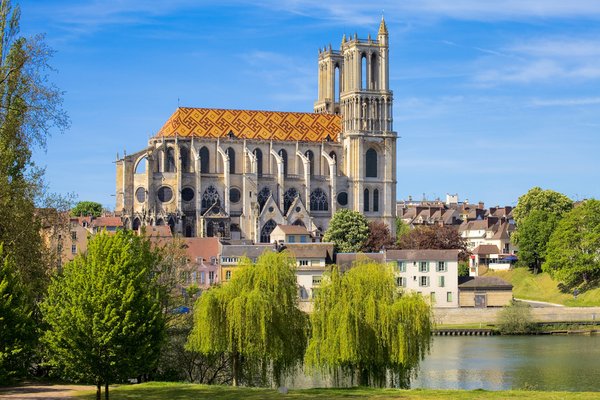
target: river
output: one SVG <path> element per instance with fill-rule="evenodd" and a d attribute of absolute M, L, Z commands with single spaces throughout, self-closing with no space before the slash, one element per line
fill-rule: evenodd
<path fill-rule="evenodd" d="M 450 389 L 476 389 L 480 388 L 488 390 L 531 389 L 550 391 L 600 391 L 600 336 L 494 336 L 488 337 L 466 336 L 452 337 L 436 336 L 429 356 L 421 363 L 419 375 L 412 383 L 411 388 Z"/>
<path fill-rule="evenodd" d="M 434 336 L 431 352 L 421 363 L 418 377 L 412 381 L 411 388 L 446 389 L 480 389 L 493 390 L 532 389 L 546 391 L 600 391 L 600 336 L 561 336 L 542 335 L 538 336 Z M 335 385 L 330 378 L 318 374 L 306 375 L 299 373 L 291 380 L 285 383 L 292 388 L 328 387 Z M 352 385 L 348 379 L 345 385 Z"/>

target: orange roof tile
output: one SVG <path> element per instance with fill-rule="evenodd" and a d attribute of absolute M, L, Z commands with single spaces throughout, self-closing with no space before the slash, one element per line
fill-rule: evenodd
<path fill-rule="evenodd" d="M 341 119 L 340 115 L 311 113 L 240 110 L 235 110 L 179 107 L 175 112 L 158 132 L 157 137 L 225 137 L 231 132 L 235 137 L 245 139 L 292 141 L 305 141 L 318 142 L 328 139 L 336 141 L 341 130 Z"/>

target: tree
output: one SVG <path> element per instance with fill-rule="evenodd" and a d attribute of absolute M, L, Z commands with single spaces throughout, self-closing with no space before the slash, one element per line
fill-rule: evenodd
<path fill-rule="evenodd" d="M 82 201 L 77 203 L 75 207 L 71 210 L 71 215 L 79 217 L 87 216 L 98 217 L 102 214 L 103 208 L 101 204 L 96 202 L 88 201 Z"/>
<path fill-rule="evenodd" d="M 410 226 L 404 222 L 401 218 L 397 218 L 396 221 L 396 237 L 397 241 L 399 241 L 401 237 L 410 232 L 411 230 Z"/>
<path fill-rule="evenodd" d="M 358 252 L 363 248 L 368 238 L 369 232 L 369 227 L 366 218 L 361 214 L 355 211 L 344 209 L 340 209 L 333 215 L 328 228 L 323 237 L 323 241 L 334 243 L 336 252 Z"/>
<path fill-rule="evenodd" d="M 15 268 L 11 259 L 4 254 L 2 245 L 0 242 L 0 386 L 7 384 L 11 378 L 23 374 L 27 367 L 27 362 L 35 329 L 34 330 L 31 308 L 18 276 L 14 272 Z"/>
<path fill-rule="evenodd" d="M 76 380 L 94 382 L 97 387 L 97 399 L 100 398 L 101 385 L 105 383 L 105 398 L 108 399 L 108 384 L 149 372 L 156 363 L 164 334 L 164 323 L 154 269 L 157 261 L 157 256 L 151 249 L 147 239 L 134 235 L 130 232 L 120 231 L 113 235 L 99 233 L 88 244 L 87 253 L 77 257 L 65 267 L 62 275 L 56 275 L 50 284 L 47 297 L 42 304 L 44 319 L 48 326 L 43 338 L 48 350 L 51 365 L 57 366 L 64 375 Z"/>
<path fill-rule="evenodd" d="M 20 10 L 18 6 L 13 7 L 11 0 L 1 0 L 0 5 L 0 239 L 6 259 L 2 261 L 6 282 L 18 282 L 10 301 L 14 303 L 28 302 L 27 308 L 35 321 L 39 321 L 38 302 L 44 294 L 49 280 L 48 267 L 50 259 L 40 236 L 40 218 L 36 210 L 36 203 L 40 204 L 43 194 L 43 170 L 37 169 L 31 157 L 34 147 L 44 148 L 51 129 L 62 131 L 68 127 L 69 122 L 62 108 L 62 93 L 48 82 L 49 60 L 53 52 L 44 44 L 43 36 L 39 35 L 31 38 L 19 37 Z M 7 323 L 3 328 L 2 336 L 9 338 L 19 338 L 19 348 L 33 348 L 37 337 L 35 329 L 29 329 L 28 334 L 23 334 L 21 324 Z M 20 357 L 29 352 L 20 351 Z"/>
<path fill-rule="evenodd" d="M 513 302 L 508 306 L 503 308 L 498 315 L 498 323 L 499 329 L 502 334 L 525 334 L 532 333 L 535 329 L 535 325 L 533 322 L 530 305 L 522 302 Z"/>
<path fill-rule="evenodd" d="M 546 254 L 546 261 L 543 265 L 543 270 L 548 272 L 556 279 L 560 280 L 569 288 L 584 284 L 583 289 L 590 285 L 595 284 L 600 277 L 600 200 L 587 200 L 564 216 L 552 234 L 548 243 Z"/>
<path fill-rule="evenodd" d="M 536 273 L 541 270 L 541 267 L 546 257 L 546 251 L 548 242 L 552 233 L 560 220 L 559 216 L 551 212 L 544 210 L 532 210 L 526 217 L 522 219 L 518 227 L 519 233 L 519 238 L 518 242 L 519 248 L 519 261 L 529 267 Z"/>
<path fill-rule="evenodd" d="M 307 366 L 328 372 L 333 372 L 340 369 L 357 377 L 360 385 L 384 386 L 388 376 L 392 378 L 392 386 L 408 387 L 411 377 L 415 372 L 420 361 L 429 349 L 432 330 L 432 315 L 430 307 L 420 294 L 403 292 L 397 289 L 391 267 L 373 262 L 356 265 L 344 274 L 335 268 L 328 279 L 324 279 L 314 303 L 314 310 L 310 317 L 311 323 L 311 333 L 305 359 Z"/>
<path fill-rule="evenodd" d="M 362 250 L 362 251 L 367 252 L 378 252 L 393 245 L 394 241 L 391 237 L 390 231 L 388 227 L 384 222 L 380 221 L 373 221 L 368 224 L 369 231 L 368 238 Z"/>
<path fill-rule="evenodd" d="M 243 361 L 246 365 L 259 366 L 258 376 L 266 377 L 269 368 L 273 379 L 278 385 L 284 374 L 294 369 L 301 362 L 306 345 L 307 332 L 307 320 L 305 314 L 297 308 L 297 288 L 295 272 L 295 260 L 286 253 L 275 253 L 269 252 L 260 256 L 254 265 L 247 259 L 242 260 L 239 270 L 228 284 L 210 289 L 202 293 L 195 306 L 194 326 L 188 341 L 188 349 L 207 355 L 225 354 L 231 359 L 232 373 L 232 382 L 235 387 L 242 382 L 241 370 Z M 246 381 L 251 382 L 253 376 L 247 376 Z"/>
<path fill-rule="evenodd" d="M 541 210 L 561 216 L 573 208 L 573 201 L 566 196 L 552 190 L 544 190 L 539 187 L 534 187 L 525 194 L 519 197 L 517 205 L 513 211 L 513 217 L 518 227 L 521 222 L 525 218 L 534 210 Z"/>
<path fill-rule="evenodd" d="M 468 253 L 466 240 L 462 237 L 456 229 L 450 226 L 435 226 L 419 226 L 412 230 L 407 234 L 399 238 L 398 245 L 401 249 L 458 249 L 462 251 L 459 254 L 459 260 L 468 260 Z"/>
<path fill-rule="evenodd" d="M 468 277 L 470 274 L 469 261 L 459 261 L 458 266 L 458 276 L 461 277 Z"/>

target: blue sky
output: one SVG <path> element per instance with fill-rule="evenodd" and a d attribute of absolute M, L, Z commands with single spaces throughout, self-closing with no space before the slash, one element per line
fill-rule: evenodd
<path fill-rule="evenodd" d="M 65 93 L 65 107 L 73 123 L 68 132 L 51 136 L 46 152 L 36 152 L 37 163 L 45 166 L 51 189 L 59 193 L 75 192 L 80 200 L 92 200 L 114 208 L 116 153 L 140 151 L 179 105 L 185 106 L 293 111 L 311 111 L 317 90 L 317 49 L 330 43 L 337 49 L 343 34 L 375 35 L 383 9 L 390 34 L 390 86 L 394 93 L 394 126 L 398 134 L 398 198 L 444 198 L 446 193 L 458 193 L 461 200 L 483 201 L 488 205 L 515 205 L 518 197 L 533 186 L 554 189 L 576 199 L 600 197 L 600 0 L 395 0 L 374 2 L 295 0 L 220 1 L 216 2 L 184 0 L 55 1 L 21 0 L 23 35 L 45 32 L 47 42 L 57 51 L 51 63 L 58 70 L 50 77 Z"/>

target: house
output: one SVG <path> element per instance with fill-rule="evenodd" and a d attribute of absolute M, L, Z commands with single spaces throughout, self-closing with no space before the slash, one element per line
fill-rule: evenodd
<path fill-rule="evenodd" d="M 336 253 L 336 263 L 340 271 L 344 272 L 353 267 L 356 263 L 363 262 L 367 262 L 386 263 L 386 255 L 382 251 L 377 253 Z"/>
<path fill-rule="evenodd" d="M 255 244 L 251 245 L 223 245 L 221 249 L 220 270 L 220 282 L 226 282 L 230 281 L 240 263 L 241 259 L 245 257 L 254 262 L 264 253 L 270 251 L 274 252 L 278 250 L 275 244 Z"/>
<path fill-rule="evenodd" d="M 489 217 L 481 220 L 466 221 L 461 224 L 459 228 L 459 232 L 463 238 L 467 241 L 467 247 L 469 251 L 473 251 L 478 245 L 495 245 L 499 250 L 499 254 L 513 255 L 517 250 L 511 242 L 511 236 L 515 229 L 515 225 L 496 217 Z"/>
<path fill-rule="evenodd" d="M 181 240 L 186 253 L 188 262 L 184 271 L 184 287 L 188 287 L 194 285 L 201 289 L 205 289 L 220 282 L 219 272 L 220 268 L 219 263 L 222 245 L 217 238 L 182 238 Z"/>
<path fill-rule="evenodd" d="M 273 230 L 271 234 L 271 242 L 282 243 L 308 243 L 312 242 L 312 238 L 310 234 L 306 228 L 302 226 L 298 225 L 280 225 L 282 224 L 276 226 Z"/>
<path fill-rule="evenodd" d="M 323 273 L 329 268 L 328 265 L 332 264 L 334 247 L 333 243 L 308 243 L 304 244 L 290 243 L 284 246 L 282 250 L 287 251 L 291 256 L 295 257 L 297 263 L 296 272 L 299 298 L 301 302 L 311 301 L 314 297 L 316 291 L 321 283 Z"/>
<path fill-rule="evenodd" d="M 386 255 L 386 262 L 393 265 L 396 277 L 397 286 L 419 293 L 428 299 L 433 307 L 458 307 L 458 256 L 461 250 L 387 250 Z"/>
<path fill-rule="evenodd" d="M 466 307 L 484 308 L 489 307 L 501 307 L 509 305 L 513 298 L 512 292 L 513 286 L 509 283 L 499 278 L 483 276 L 473 278 L 459 285 L 459 307 Z"/>

